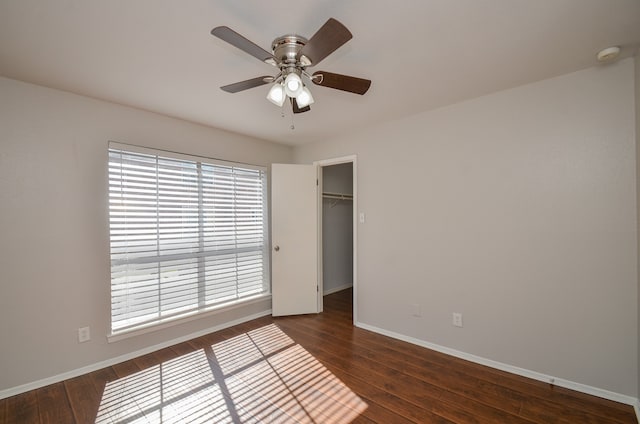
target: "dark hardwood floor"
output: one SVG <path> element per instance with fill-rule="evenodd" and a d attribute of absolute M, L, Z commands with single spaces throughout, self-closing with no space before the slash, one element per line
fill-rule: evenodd
<path fill-rule="evenodd" d="M 299 422 L 315 423 L 637 423 L 632 407 L 492 369 L 353 327 L 351 309 L 351 290 L 326 296 L 324 314 L 281 318 L 264 317 L 88 374 L 0 401 L 0 422 L 5 423 L 241 423 Z"/>

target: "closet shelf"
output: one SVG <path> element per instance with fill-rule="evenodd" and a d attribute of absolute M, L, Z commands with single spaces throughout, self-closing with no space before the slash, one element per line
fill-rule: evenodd
<path fill-rule="evenodd" d="M 323 198 L 333 199 L 342 200 L 353 200 L 353 195 L 349 194 L 338 193 L 324 192 L 323 193 Z"/>

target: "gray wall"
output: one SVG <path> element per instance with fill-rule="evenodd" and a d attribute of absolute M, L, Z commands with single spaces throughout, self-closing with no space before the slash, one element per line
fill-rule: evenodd
<path fill-rule="evenodd" d="M 107 360 L 270 309 L 270 300 L 144 335 L 108 344 L 105 337 L 110 327 L 110 275 L 108 214 L 107 141 L 111 140 L 229 160 L 265 165 L 276 162 L 290 162 L 293 156 L 290 148 L 189 123 L 134 109 L 6 79 L 0 79 L 0 219 L 0 391 Z M 92 341 L 77 344 L 77 328 L 91 326 Z"/>
<path fill-rule="evenodd" d="M 334 139 L 295 148 L 295 161 L 300 163 L 357 154 L 358 210 L 366 213 L 367 221 L 358 227 L 358 322 L 520 368 L 632 397 L 638 395 L 638 297 L 634 66 L 632 58 L 604 67 L 596 67 L 512 89 L 380 125 Z M 451 326 L 452 312 L 463 312 L 464 328 Z M 423 317 L 413 317 L 411 304 L 420 304 Z"/>
<path fill-rule="evenodd" d="M 353 202 L 349 200 L 338 200 L 327 198 L 323 200 L 322 236 L 323 258 L 323 291 L 325 295 L 353 285 Z M 345 163 L 323 167 L 323 192 L 353 194 L 353 167 L 351 163 Z"/>

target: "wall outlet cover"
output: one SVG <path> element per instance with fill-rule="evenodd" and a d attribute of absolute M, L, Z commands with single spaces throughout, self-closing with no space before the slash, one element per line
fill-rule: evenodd
<path fill-rule="evenodd" d="M 457 327 L 463 327 L 463 323 L 462 314 L 460 313 L 453 313 L 452 324 Z"/>
<path fill-rule="evenodd" d="M 81 343 L 86 342 L 90 340 L 90 327 L 83 327 L 78 329 L 78 343 Z"/>

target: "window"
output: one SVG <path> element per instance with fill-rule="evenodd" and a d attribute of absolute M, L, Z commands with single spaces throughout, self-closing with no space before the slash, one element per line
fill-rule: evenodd
<path fill-rule="evenodd" d="M 109 196 L 111 275 L 111 332 L 115 334 L 203 312 L 269 294 L 266 204 L 266 168 L 109 143 Z"/>

